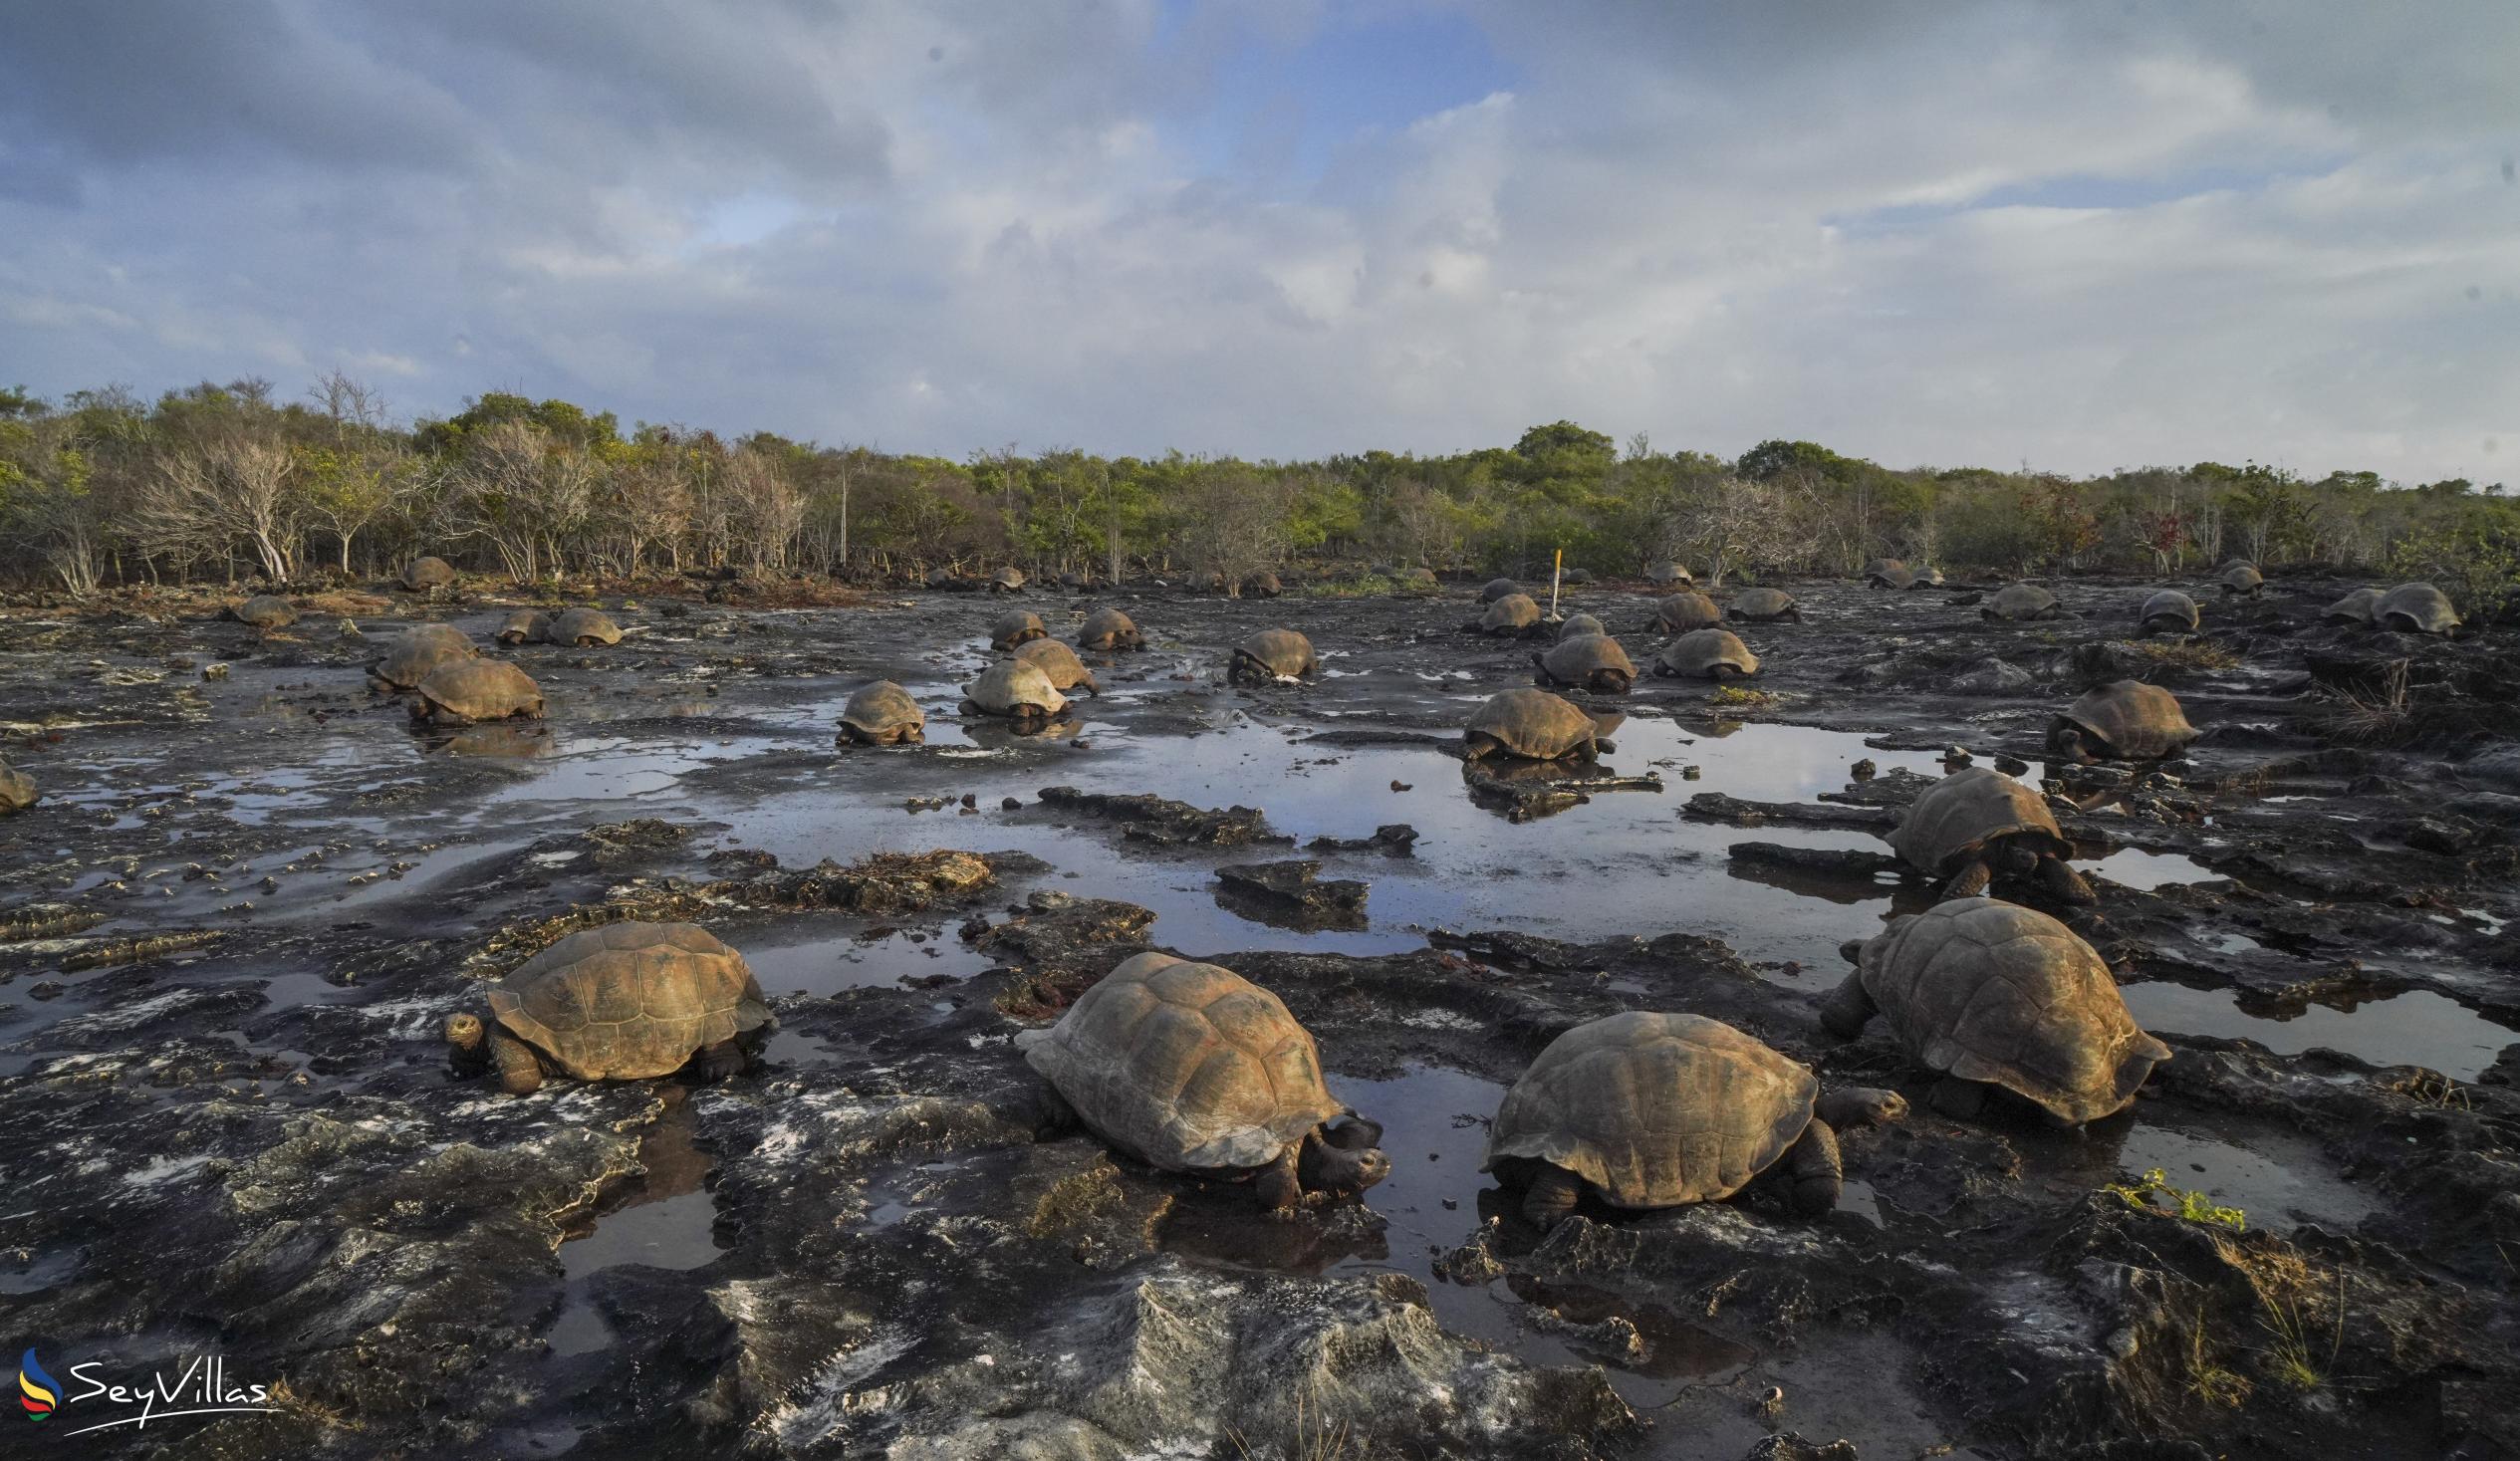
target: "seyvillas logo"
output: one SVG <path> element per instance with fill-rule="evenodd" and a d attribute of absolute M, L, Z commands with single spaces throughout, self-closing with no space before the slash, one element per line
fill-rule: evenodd
<path fill-rule="evenodd" d="M 59 1401 L 59 1385 L 42 1367 L 33 1348 L 29 1347 L 22 1354 L 19 1377 L 21 1396 L 20 1402 L 29 1419 L 38 1422 L 48 1420 Z"/>
<path fill-rule="evenodd" d="M 21 1404 L 31 1420 L 46 1421 L 65 1405 L 80 1407 L 73 1420 L 89 1422 L 61 1432 L 65 1438 L 128 1426 L 140 1429 L 177 1418 L 240 1413 L 276 1413 L 280 1407 L 271 1403 L 269 1388 L 261 1384 L 239 1384 L 231 1379 L 223 1355 L 194 1356 L 177 1372 L 151 1371 L 146 1383 L 116 1382 L 100 1373 L 106 1366 L 99 1360 L 67 1366 L 71 1387 L 68 1391 L 42 1367 L 32 1346 L 22 1354 L 19 1379 Z"/>

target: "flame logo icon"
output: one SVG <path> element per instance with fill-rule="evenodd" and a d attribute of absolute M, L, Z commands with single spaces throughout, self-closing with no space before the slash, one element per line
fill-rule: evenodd
<path fill-rule="evenodd" d="M 58 1382 L 41 1366 L 34 1349 L 30 1346 L 22 1355 L 19 1379 L 22 1406 L 31 1420 L 40 1422 L 49 1418 L 58 1403 Z"/>

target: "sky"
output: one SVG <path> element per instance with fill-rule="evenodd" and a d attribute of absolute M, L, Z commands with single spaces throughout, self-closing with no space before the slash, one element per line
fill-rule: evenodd
<path fill-rule="evenodd" d="M 261 375 L 292 396 L 335 367 L 371 383 L 402 419 L 450 413 L 484 390 L 562 397 L 637 419 L 956 456 L 1006 446 L 1292 459 L 1373 448 L 1438 453 L 1510 443 L 1529 425 L 1568 417 L 1623 439 L 1734 455 L 1766 437 L 1806 438 L 1891 466 L 1976 465 L 2083 473 L 2206 460 L 2520 482 L 2520 5 L 2507 0 L 1739 0 L 1651 5 L 1626 0 L 989 0 L 928 4 L 746 0 L 674 7 L 596 0 L 137 0 L 110 5 L 0 1 L 0 379 L 43 393 Z"/>

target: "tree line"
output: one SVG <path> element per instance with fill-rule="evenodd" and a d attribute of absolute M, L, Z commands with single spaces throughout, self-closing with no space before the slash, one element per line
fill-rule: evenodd
<path fill-rule="evenodd" d="M 1735 460 L 1612 438 L 1565 420 L 1528 429 L 1515 444 L 1433 457 L 1374 450 L 1297 463 L 1185 455 L 1107 458 L 1072 449 L 977 451 L 959 460 L 649 422 L 625 431 L 614 413 L 490 392 L 448 417 L 399 424 L 369 385 L 335 371 L 292 400 L 260 378 L 199 384 L 145 400 L 122 386 L 75 392 L 58 403 L 0 389 L 0 581 L 92 594 L 123 585 L 376 577 L 424 552 L 520 582 L 644 578 L 706 570 L 855 577 L 919 576 L 1009 564 L 1047 575 L 1220 574 L 1229 583 L 1295 562 L 1534 575 L 1563 547 L 1569 564 L 1616 576 L 1674 559 L 1704 576 L 1848 574 L 1876 555 L 2000 576 L 2100 569 L 2174 574 L 2241 556 L 2267 567 L 2314 562 L 2381 577 L 2431 579 L 2479 613 L 2520 589 L 2520 500 L 2462 479 L 2399 485 L 2363 470 L 2312 478 L 2255 463 L 2134 468 L 2086 478 L 1974 467 L 1891 469 L 1806 441 L 1767 440 Z"/>

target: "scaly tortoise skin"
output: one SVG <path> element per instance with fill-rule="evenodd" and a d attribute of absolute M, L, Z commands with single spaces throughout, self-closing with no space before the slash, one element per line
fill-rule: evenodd
<path fill-rule="evenodd" d="M 1314 1039 L 1275 996 L 1226 969 L 1151 951 L 1130 958 L 1079 998 L 1052 1030 L 1026 1041 L 1026 1060 L 1083 1125 L 1111 1145 L 1157 1169 L 1252 1182 L 1255 1199 L 1268 1208 L 1292 1207 L 1309 1191 L 1342 1196 L 1361 1191 L 1387 1176 L 1388 1160 L 1375 1145 L 1382 1132 L 1327 1092 Z"/>
<path fill-rule="evenodd" d="M 1856 950 L 1858 969 L 1823 1006 L 1823 1022 L 1834 1035 L 1852 1040 L 1878 1012 L 1908 1056 L 1944 1078 L 1932 1092 L 1935 1108 L 1963 1118 L 1978 1113 L 1989 1086 L 2011 1092 L 2041 1107 L 2058 1124 L 2079 1125 L 2126 1109 L 2153 1066 L 2170 1058 L 2169 1049 L 2138 1027 L 2105 960 L 2070 928 L 2041 912 L 1990 898 L 1963 898 L 1899 919 Z"/>
<path fill-rule="evenodd" d="M 2132 679 L 2115 681 L 2092 689 L 2073 702 L 2051 725 L 2047 738 L 2050 751 L 2086 765 L 2097 760 L 2150 760 L 2174 757 L 2199 736 L 2171 691 Z"/>
<path fill-rule="evenodd" d="M 620 628 L 610 616 L 597 609 L 586 608 L 571 608 L 553 616 L 546 629 L 547 641 L 555 644 L 581 646 L 617 645 L 623 636 Z"/>
<path fill-rule="evenodd" d="M 2365 587 L 2355 591 L 2329 606 L 2322 613 L 2323 622 L 2369 627 L 2376 623 L 2376 610 L 2384 592 L 2376 587 Z"/>
<path fill-rule="evenodd" d="M 1536 602 L 1526 595 L 1514 591 L 1489 603 L 1481 618 L 1470 627 L 1475 632 L 1498 636 L 1517 636 L 1541 627 L 1542 613 Z"/>
<path fill-rule="evenodd" d="M 1545 1230 L 1567 1219 L 1584 1192 L 1617 1209 L 1657 1209 L 1730 1198 L 1781 1160 L 1798 1210 L 1814 1216 L 1831 1210 L 1842 1192 L 1843 1168 L 1835 1125 L 1898 1118 L 1906 1108 L 1900 1096 L 1882 1091 L 1847 1091 L 1824 1097 L 1811 1070 L 1729 1025 L 1694 1015 L 1631 1011 L 1582 1024 L 1554 1039 L 1506 1095 L 1495 1116 L 1482 1169 L 1526 1190 L 1524 1214 Z"/>
<path fill-rule="evenodd" d="M 2429 583 L 2411 583 L 2394 588 L 2380 598 L 2374 606 L 2373 620 L 2377 626 L 2394 631 L 2449 635 L 2461 626 L 2461 620 L 2445 594 Z"/>
<path fill-rule="evenodd" d="M 1494 695 L 1477 710 L 1465 730 L 1465 755 L 1471 762 L 1495 756 L 1534 761 L 1595 760 L 1602 746 L 1596 722 L 1581 709 L 1557 694 L 1534 688 L 1517 688 Z"/>
<path fill-rule="evenodd" d="M 1079 630 L 1077 642 L 1079 648 L 1092 651 L 1105 652 L 1139 649 L 1143 647 L 1143 636 L 1129 614 L 1119 609 L 1107 607 L 1096 609 L 1087 616 Z"/>
<path fill-rule="evenodd" d="M 1793 597 L 1779 590 L 1768 588 L 1750 588 L 1742 591 L 1733 596 L 1726 609 L 1727 616 L 1735 620 L 1753 622 L 1801 621 L 1802 616 Z"/>
<path fill-rule="evenodd" d="M 2262 574 L 2252 563 L 2236 560 L 2222 567 L 2215 580 L 2226 596 L 2260 597 L 2264 586 Z"/>
<path fill-rule="evenodd" d="M 1981 609 L 1981 616 L 1987 620 L 2026 621 L 2061 618 L 2066 614 L 2062 605 L 2050 591 L 2038 585 L 2027 583 L 2015 583 L 1997 592 Z"/>
<path fill-rule="evenodd" d="M 1068 692 L 1081 687 L 1088 693 L 1099 697 L 1099 683 L 1071 647 L 1057 640 L 1045 637 L 1028 641 L 1014 648 L 1014 657 L 1039 667 L 1059 691 Z"/>
<path fill-rule="evenodd" d="M 232 608 L 230 613 L 238 621 L 259 629 L 286 627 L 297 621 L 299 614 L 294 605 L 287 599 L 272 595 L 257 595 Z"/>
<path fill-rule="evenodd" d="M 516 665 L 500 660 L 469 657 L 449 659 L 430 671 L 415 688 L 410 710 L 413 719 L 439 725 L 457 726 L 517 717 L 541 718 L 545 710 L 544 698 L 536 682 Z"/>
<path fill-rule="evenodd" d="M 1652 618 L 1646 627 L 1648 632 L 1684 633 L 1695 629 L 1719 626 L 1723 620 L 1722 611 L 1707 595 L 1692 591 L 1667 597 L 1657 602 Z"/>
<path fill-rule="evenodd" d="M 1260 686 L 1316 673 L 1319 663 L 1309 639 L 1300 632 L 1286 629 L 1267 629 L 1251 635 L 1234 649 L 1228 669 L 1228 680 L 1239 685 Z"/>
<path fill-rule="evenodd" d="M 552 621 L 550 614 L 530 609 L 517 609 L 506 615 L 494 636 L 499 643 L 510 645 L 549 642 Z"/>
<path fill-rule="evenodd" d="M 1048 630 L 1038 613 L 1025 610 L 1014 610 L 1000 616 L 991 624 L 990 639 L 992 649 L 1004 651 L 1048 636 Z"/>
<path fill-rule="evenodd" d="M 1028 724 L 1046 722 L 1068 706 L 1068 701 L 1039 666 L 1023 659 L 1010 658 L 993 663 L 968 687 L 962 707 L 965 714 L 976 713 L 1005 718 Z"/>
<path fill-rule="evenodd" d="M 2156 592 L 2146 598 L 2140 611 L 2140 621 L 2142 633 L 2147 636 L 2156 632 L 2195 632 L 2200 625 L 2200 609 L 2189 596 L 2179 591 L 2165 589 Z"/>
<path fill-rule="evenodd" d="M 370 666 L 371 684 L 380 691 L 412 690 L 440 665 L 475 656 L 478 649 L 466 635 L 447 624 L 431 623 L 411 626 L 386 644 L 383 654 Z"/>
<path fill-rule="evenodd" d="M 585 1081 L 650 1079 L 672 1075 L 699 1060 L 703 1074 L 725 1075 L 743 1064 L 741 1043 L 755 1038 L 773 1022 L 759 985 L 740 954 L 694 924 L 630 921 L 578 931 L 534 956 L 487 991 L 489 1019 L 461 1013 L 448 1020 L 445 1034 L 459 1064 L 494 1069 L 504 1090 L 521 1096 L 539 1088 L 547 1070 Z"/>
<path fill-rule="evenodd" d="M 924 744 L 925 714 L 902 686 L 889 680 L 878 680 L 855 691 L 840 716 L 840 738 L 852 744 L 877 746 Z"/>
<path fill-rule="evenodd" d="M 2041 793 L 2001 772 L 1974 766 L 1951 774 L 1919 794 L 1890 838 L 1894 851 L 1910 864 L 1946 882 L 1939 896 L 1946 899 L 1982 896 L 1998 872 L 2035 878 L 2052 894 L 2076 905 L 2096 902 L 2096 893 L 2067 860 L 2075 852 Z"/>
<path fill-rule="evenodd" d="M 446 561 L 433 556 L 423 556 L 413 560 L 407 567 L 401 579 L 402 587 L 411 592 L 418 593 L 454 584 L 457 572 Z"/>
<path fill-rule="evenodd" d="M 1654 662 L 1655 674 L 1668 677 L 1695 678 L 1725 681 L 1757 675 L 1760 663 L 1756 655 L 1731 630 L 1707 626 L 1678 635 L 1659 649 Z"/>
<path fill-rule="evenodd" d="M 1532 656 L 1540 679 L 1546 686 L 1562 686 L 1602 694 L 1626 694 L 1632 687 L 1638 671 L 1619 641 L 1605 634 L 1595 633 L 1561 640 L 1544 652 Z"/>

